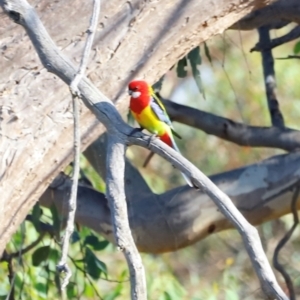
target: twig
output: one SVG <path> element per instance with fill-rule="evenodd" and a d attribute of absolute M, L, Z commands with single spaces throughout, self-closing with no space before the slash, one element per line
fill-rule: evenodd
<path fill-rule="evenodd" d="M 86 41 L 86 42 L 79 69 L 75 77 L 72 81 L 70 85 L 70 90 L 72 94 L 73 109 L 74 127 L 74 155 L 73 180 L 70 197 L 68 201 L 68 213 L 67 224 L 63 241 L 62 252 L 61 258 L 57 266 L 58 272 L 65 272 L 65 276 L 61 286 L 62 291 L 66 287 L 72 274 L 70 269 L 67 264 L 67 257 L 69 246 L 70 237 L 74 230 L 74 222 L 76 210 L 76 200 L 78 187 L 78 183 L 80 167 L 80 133 L 79 106 L 78 99 L 80 96 L 78 85 L 82 78 L 84 74 L 86 68 L 92 45 L 97 25 L 100 8 L 100 0 L 94 0 L 93 12 L 91 17 L 89 29 L 87 31 L 88 35 Z"/>
<path fill-rule="evenodd" d="M 222 139 L 235 143 L 242 146 L 279 148 L 288 151 L 292 151 L 300 148 L 300 131 L 288 128 L 249 126 L 242 123 L 234 122 L 233 120 L 222 117 L 187 106 L 183 105 L 164 99 L 162 99 L 163 102 L 171 119 L 178 122 L 188 125 L 201 130 L 209 134 L 215 135 Z"/>
<path fill-rule="evenodd" d="M 1 261 L 7 261 L 7 262 L 13 259 L 13 258 L 17 258 L 21 255 L 23 255 L 31 250 L 35 247 L 41 242 L 45 235 L 45 233 L 41 233 L 37 239 L 29 245 L 23 249 L 20 250 L 16 252 L 9 254 L 5 251 L 3 254 L 3 255 L 0 260 Z"/>
<path fill-rule="evenodd" d="M 85 276 L 88 275 L 89 275 L 85 269 L 81 268 L 71 256 L 69 256 L 69 258 L 72 262 L 74 264 L 75 268 L 82 272 Z M 120 280 L 107 279 L 107 278 L 100 277 L 99 279 L 107 282 L 116 283 L 122 283 L 129 282 L 129 279 L 120 281 Z"/>
<path fill-rule="evenodd" d="M 298 55 L 288 55 L 287 57 L 283 57 L 275 58 L 279 60 L 296 59 L 300 59 L 300 56 Z"/>
<path fill-rule="evenodd" d="M 296 27 L 286 34 L 280 37 L 272 39 L 269 43 L 257 43 L 250 51 L 250 52 L 259 51 L 270 50 L 276 47 L 291 41 L 297 39 L 299 36 L 300 38 L 300 26 L 296 26 Z"/>
<path fill-rule="evenodd" d="M 91 15 L 90 25 L 87 31 L 87 37 L 86 42 L 79 69 L 73 81 L 71 82 L 70 87 L 72 94 L 80 96 L 80 93 L 78 89 L 78 85 L 84 75 L 86 67 L 87 67 L 88 60 L 93 42 L 97 26 L 99 14 L 100 14 L 100 0 L 93 0 L 94 3 L 92 17 Z"/>
<path fill-rule="evenodd" d="M 125 141 L 118 132 L 112 132 L 108 131 L 107 156 L 106 161 L 107 167 L 106 184 L 107 182 L 106 195 L 109 201 L 114 228 L 114 232 L 117 246 L 119 250 L 123 252 L 126 258 L 130 273 L 131 291 L 131 300 L 146 300 L 147 298 L 146 282 L 144 269 L 141 258 L 137 249 L 130 230 L 128 216 L 124 186 L 125 160 L 125 154 L 126 148 Z"/>
<path fill-rule="evenodd" d="M 285 245 L 291 237 L 292 235 L 299 223 L 299 219 L 297 209 L 297 202 L 299 195 L 300 190 L 300 186 L 298 185 L 294 193 L 291 204 L 291 210 L 293 214 L 294 220 L 294 222 L 291 228 L 279 242 L 275 249 L 273 259 L 273 264 L 275 268 L 279 272 L 280 272 L 284 279 L 288 288 L 290 297 L 290 300 L 296 300 L 296 297 L 294 288 L 293 283 L 289 275 L 283 266 L 279 261 L 279 255 L 280 251 Z"/>
<path fill-rule="evenodd" d="M 266 93 L 268 104 L 272 125 L 276 127 L 284 128 L 284 120 L 279 108 L 279 104 L 277 100 L 276 93 L 275 94 L 276 85 L 274 65 L 274 61 L 272 53 L 272 50 L 268 48 L 270 44 L 270 35 L 268 26 L 263 26 L 258 29 L 259 35 L 259 43 L 264 50 L 261 51 L 263 68 L 264 78 L 265 83 Z"/>
<path fill-rule="evenodd" d="M 91 285 L 99 299 L 103 299 L 99 293 L 98 289 L 94 286 L 94 284 L 89 275 L 85 270 L 81 268 L 71 256 L 69 256 L 69 258 L 72 262 L 77 270 L 81 271 L 83 274 L 86 279 L 87 277 L 87 279 Z M 102 278 L 101 278 L 99 279 L 104 279 Z"/>
<path fill-rule="evenodd" d="M 14 273 L 12 263 L 12 259 L 11 257 L 7 257 L 8 266 L 9 274 L 9 281 L 11 286 L 9 292 L 6 297 L 6 300 L 14 300 L 14 285 L 16 276 L 16 273 Z M 25 224 L 24 221 L 21 225 L 21 246 L 22 246 L 24 241 L 25 235 Z M 17 254 L 19 265 L 21 262 L 22 253 L 20 249 Z M 7 255 L 7 253 L 5 250 L 5 254 Z M 13 298 L 11 298 L 12 296 Z"/>
<path fill-rule="evenodd" d="M 61 258 L 57 266 L 57 270 L 60 272 L 64 272 L 65 276 L 61 285 L 61 289 L 64 290 L 68 284 L 72 273 L 67 263 L 67 258 L 69 247 L 70 238 L 74 230 L 74 224 L 77 202 L 77 197 L 78 183 L 80 167 L 80 141 L 79 118 L 79 111 L 77 97 L 73 95 L 72 97 L 73 107 L 74 133 L 74 162 L 71 191 L 69 200 L 68 201 L 68 212 L 67 223 L 63 240 L 62 251 Z"/>
<path fill-rule="evenodd" d="M 13 269 L 12 260 L 11 258 L 7 261 L 8 267 L 8 277 L 10 285 L 11 285 L 10 292 L 7 296 L 6 299 L 9 300 L 15 300 L 15 290 L 14 286 L 15 276 L 14 270 Z"/>
<path fill-rule="evenodd" d="M 148 164 L 154 155 L 156 153 L 150 152 L 147 157 L 143 164 L 143 167 L 146 168 Z"/>

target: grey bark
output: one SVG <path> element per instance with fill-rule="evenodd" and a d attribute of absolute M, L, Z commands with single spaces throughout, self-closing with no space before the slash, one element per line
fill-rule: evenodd
<path fill-rule="evenodd" d="M 147 300 L 147 294 L 145 273 L 141 258 L 133 239 L 129 225 L 124 184 L 125 162 L 125 155 L 126 147 L 124 138 L 116 132 L 109 132 L 108 135 L 107 152 L 106 163 L 107 177 L 106 175 L 107 190 L 106 194 L 109 201 L 116 244 L 119 250 L 123 252 L 126 258 L 129 269 L 131 288 L 131 299 L 136 300 Z"/>
<path fill-rule="evenodd" d="M 259 147 L 265 147 L 282 149 L 288 151 L 293 151 L 300 148 L 300 131 L 289 128 L 251 126 L 203 111 L 190 107 L 166 100 L 163 100 L 168 113 L 172 120 L 188 125 L 201 130 L 208 134 L 211 134 L 226 140 L 242 146 Z"/>
<path fill-rule="evenodd" d="M 233 224 L 229 222 L 205 193 L 183 186 L 168 191 L 159 195 L 153 193 L 135 168 L 127 162 L 125 170 L 125 188 L 130 224 L 135 241 L 140 251 L 151 253 L 159 253 L 173 251 L 195 243 L 214 233 L 233 228 Z M 291 202 L 293 194 L 300 179 L 299 165 L 300 161 L 300 151 L 288 154 L 275 156 L 257 163 L 230 171 L 210 176 L 211 180 L 232 199 L 233 203 L 252 225 L 257 225 L 272 220 L 291 212 Z M 89 187 L 80 185 L 78 196 L 78 210 L 76 216 L 76 222 L 87 226 L 100 233 L 110 241 L 114 242 L 113 232 L 108 203 L 104 195 Z M 45 192 L 40 200 L 41 204 L 49 207 L 53 201 L 63 215 L 64 213 L 62 203 L 70 184 L 69 178 L 61 175 L 53 182 L 52 186 Z M 102 176 L 105 171 L 105 158 L 101 149 L 105 149 L 104 143 L 98 141 L 87 149 L 85 154 L 92 165 Z M 298 200 L 298 210 L 300 205 Z"/>

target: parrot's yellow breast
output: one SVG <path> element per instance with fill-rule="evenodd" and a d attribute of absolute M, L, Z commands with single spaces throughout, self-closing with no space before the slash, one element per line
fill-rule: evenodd
<path fill-rule="evenodd" d="M 132 112 L 134 117 L 141 127 L 148 130 L 150 132 L 159 136 L 160 136 L 170 131 L 169 127 L 166 123 L 159 120 L 156 115 L 153 111 L 150 106 L 146 106 L 139 114 Z"/>

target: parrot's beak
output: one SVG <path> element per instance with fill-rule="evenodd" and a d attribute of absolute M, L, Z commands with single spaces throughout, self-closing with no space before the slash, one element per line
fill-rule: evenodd
<path fill-rule="evenodd" d="M 133 92 L 132 90 L 128 90 L 128 94 L 131 96 Z"/>

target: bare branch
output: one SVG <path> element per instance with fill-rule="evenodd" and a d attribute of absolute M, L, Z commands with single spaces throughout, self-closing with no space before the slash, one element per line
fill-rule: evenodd
<path fill-rule="evenodd" d="M 78 183 L 80 167 L 80 140 L 79 107 L 79 103 L 77 97 L 73 93 L 72 97 L 73 103 L 73 109 L 74 131 L 74 162 L 73 171 L 72 184 L 70 196 L 68 200 L 68 212 L 67 223 L 63 240 L 61 258 L 57 266 L 57 270 L 60 272 L 64 272 L 65 274 L 63 281 L 61 285 L 61 289 L 64 290 L 68 284 L 70 278 L 72 274 L 71 270 L 68 265 L 67 262 L 70 238 L 74 230 L 74 223 L 77 204 L 76 198 L 77 200 Z M 75 86 L 72 88 L 77 89 L 77 87 Z"/>
<path fill-rule="evenodd" d="M 188 125 L 201 130 L 205 132 L 219 137 L 223 139 L 237 144 L 242 146 L 259 147 L 266 147 L 282 149 L 287 151 L 291 151 L 300 148 L 300 132 L 289 128 L 266 127 L 250 126 L 241 123 L 235 122 L 229 119 L 206 112 L 170 101 L 162 99 L 165 106 L 171 119 L 178 122 Z"/>
<path fill-rule="evenodd" d="M 79 69 L 75 77 L 72 81 L 70 85 L 70 89 L 72 94 L 73 110 L 74 128 L 74 155 L 73 182 L 71 190 L 70 197 L 68 201 L 68 212 L 67 224 L 63 241 L 62 252 L 61 258 L 57 266 L 58 272 L 64 272 L 65 276 L 63 281 L 61 285 L 61 290 L 65 289 L 69 282 L 69 280 L 72 274 L 70 269 L 67 264 L 67 259 L 68 255 L 69 245 L 70 238 L 74 230 L 74 222 L 77 203 L 76 204 L 78 184 L 80 165 L 80 134 L 79 105 L 77 97 L 80 97 L 80 93 L 78 89 L 78 85 L 84 74 L 86 68 L 92 45 L 97 25 L 100 8 L 100 0 L 94 0 L 94 6 L 87 37 L 86 42 Z"/>
<path fill-rule="evenodd" d="M 255 45 L 250 51 L 250 52 L 266 50 L 269 50 L 286 43 L 296 39 L 300 37 L 300 26 L 296 26 L 296 27 L 286 34 L 280 37 L 270 40 L 269 43 L 265 43 L 261 44 L 260 42 Z"/>
<path fill-rule="evenodd" d="M 299 196 L 300 188 L 298 185 L 294 193 L 291 203 L 291 210 L 293 214 L 294 219 L 294 223 L 290 229 L 285 235 L 279 242 L 274 251 L 273 260 L 273 264 L 275 268 L 279 271 L 284 278 L 288 288 L 289 292 L 290 300 L 296 300 L 295 292 L 294 288 L 293 283 L 289 275 L 286 271 L 285 269 L 279 261 L 279 253 L 280 251 L 285 245 L 291 237 L 292 235 L 299 223 L 299 220 L 297 208 L 297 203 Z"/>
<path fill-rule="evenodd" d="M 276 87 L 276 83 L 274 65 L 274 61 L 272 51 L 269 47 L 270 43 L 270 38 L 269 27 L 263 26 L 258 29 L 259 35 L 259 44 L 265 49 L 261 51 L 264 79 L 267 99 L 271 120 L 272 126 L 284 128 L 284 120 L 281 112 L 279 106 L 275 91 Z"/>
<path fill-rule="evenodd" d="M 10 285 L 11 285 L 9 294 L 7 295 L 6 299 L 9 300 L 15 300 L 15 272 L 14 272 L 12 259 L 10 258 L 11 259 L 7 260 L 8 270 L 8 277 Z"/>
<path fill-rule="evenodd" d="M 70 89 L 71 89 L 73 95 L 77 95 L 80 96 L 78 88 L 78 85 L 84 74 L 87 66 L 88 60 L 91 50 L 96 30 L 99 16 L 100 12 L 100 0 L 93 0 L 94 5 L 93 8 L 92 16 L 90 21 L 90 25 L 87 31 L 87 37 L 85 46 L 81 60 L 80 66 L 79 69 L 70 85 Z"/>
<path fill-rule="evenodd" d="M 130 230 L 126 203 L 126 199 L 124 187 L 125 159 L 125 153 L 126 149 L 125 140 L 119 137 L 117 132 L 108 133 L 107 158 L 107 165 L 106 184 L 107 182 L 106 194 L 109 201 L 112 214 L 112 221 L 114 228 L 114 232 L 118 249 L 122 251 L 126 258 L 130 273 L 131 291 L 131 299 L 138 300 L 146 300 L 147 298 L 146 282 L 144 269 L 141 258 L 137 249 Z"/>
<path fill-rule="evenodd" d="M 288 55 L 287 57 L 275 58 L 279 60 L 294 59 L 300 59 L 300 56 L 298 55 Z"/>
<path fill-rule="evenodd" d="M 47 232 L 42 232 L 35 241 L 31 243 L 31 244 L 24 248 L 19 250 L 20 251 L 14 252 L 9 254 L 5 251 L 2 256 L 0 260 L 1 261 L 9 261 L 13 259 L 13 258 L 17 258 L 21 256 L 19 255 L 23 255 L 25 254 L 37 246 L 43 239 L 46 233 Z"/>

